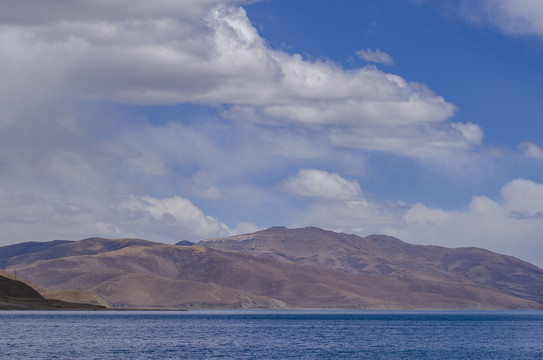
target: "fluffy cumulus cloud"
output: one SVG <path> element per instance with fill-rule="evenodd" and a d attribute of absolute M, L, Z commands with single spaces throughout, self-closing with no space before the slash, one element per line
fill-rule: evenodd
<path fill-rule="evenodd" d="M 224 236 L 230 235 L 231 231 L 226 225 L 211 217 L 206 215 L 189 200 L 176 196 L 171 198 L 159 199 L 147 196 L 138 199 L 134 198 L 120 205 L 120 210 L 129 212 L 131 219 L 135 219 L 136 225 L 140 224 L 145 227 L 150 227 L 148 233 L 158 232 L 154 226 L 161 226 L 161 232 L 166 232 L 166 238 L 174 238 L 182 233 L 190 239 L 200 239 L 219 235 Z M 188 233 L 186 229 L 191 229 Z"/>
<path fill-rule="evenodd" d="M 43 94 L 73 95 L 79 99 L 97 99 L 130 104 L 173 104 L 190 102 L 211 105 L 224 105 L 224 116 L 230 119 L 295 126 L 312 126 L 320 133 L 332 128 L 346 147 L 354 142 L 346 136 L 351 131 L 342 132 L 346 127 L 362 133 L 387 133 L 392 127 L 403 129 L 391 135 L 392 141 L 373 144 L 361 138 L 356 146 L 394 152 L 412 147 L 412 136 L 429 147 L 434 147 L 433 134 L 439 134 L 440 141 L 435 145 L 469 149 L 479 144 L 480 138 L 466 136 L 459 128 L 473 124 L 446 124 L 447 120 L 454 114 L 455 107 L 423 85 L 406 81 L 399 76 L 386 73 L 372 67 L 346 70 L 329 61 L 308 61 L 298 55 L 270 49 L 249 21 L 244 9 L 229 1 L 163 1 L 150 6 L 147 2 L 135 1 L 128 5 L 119 0 L 105 3 L 100 1 L 74 2 L 56 0 L 57 7 L 46 8 L 38 1 L 28 14 L 21 10 L 22 5 L 11 5 L 3 14 L 4 23 L 0 36 L 4 56 L 1 65 L 12 78 L 8 83 L 14 83 L 22 90 L 14 96 L 20 96 L 28 90 L 36 91 L 36 83 Z M 387 62 L 386 53 L 365 51 L 374 61 Z"/>
<path fill-rule="evenodd" d="M 294 221 L 294 226 L 314 225 L 338 231 L 344 231 L 361 234 L 368 234 L 374 232 L 379 232 L 384 228 L 398 223 L 400 210 L 402 206 L 398 204 L 391 204 L 370 199 L 363 194 L 358 181 L 347 179 L 338 174 L 315 169 L 302 169 L 297 175 L 280 183 L 279 187 L 284 191 L 290 192 L 310 199 L 310 203 L 306 210 Z"/>
<path fill-rule="evenodd" d="M 359 198 L 363 195 L 357 180 L 347 180 L 339 175 L 316 169 L 301 169 L 297 175 L 281 183 L 279 187 L 284 190 L 301 196 L 321 199 L 326 200 L 350 200 Z"/>
<path fill-rule="evenodd" d="M 6 242 L 87 236 L 135 236 L 164 241 L 221 235 L 257 227 L 241 218 L 237 229 L 230 228 L 203 208 L 202 203 L 228 201 L 235 195 L 250 203 L 249 193 L 278 207 L 270 191 L 241 191 L 255 188 L 258 177 L 269 176 L 277 184 L 277 169 L 314 167 L 318 162 L 346 162 L 359 173 L 366 169 L 349 161 L 365 150 L 383 151 L 418 159 L 449 159 L 476 148 L 482 140 L 482 130 L 475 124 L 451 122 L 456 107 L 424 85 L 409 81 L 371 66 L 348 70 L 329 60 L 308 60 L 299 55 L 271 49 L 252 24 L 242 6 L 253 1 L 231 0 L 164 0 L 151 2 L 140 0 L 58 0 L 3 1 L 0 16 L 0 166 L 2 174 L 0 182 L 0 228 Z M 331 197 L 351 202 L 345 216 L 371 210 L 378 214 L 380 223 L 388 222 L 390 212 L 380 204 L 365 199 L 357 183 L 332 173 L 306 169 L 281 185 L 291 193 L 323 199 L 331 203 Z M 188 104 L 215 109 L 213 115 L 187 115 L 166 124 L 151 121 L 137 111 L 143 107 Z M 325 217 L 325 208 L 314 207 L 314 214 Z M 318 179 L 311 185 L 308 178 Z"/>
<path fill-rule="evenodd" d="M 94 169 L 73 168 L 70 173 L 66 172 L 59 176 L 40 175 L 47 178 L 40 181 L 31 176 L 26 179 L 19 179 L 18 185 L 5 181 L 0 188 L 0 202 L 4 205 L 0 210 L 0 231 L 3 235 L 3 242 L 39 240 L 66 239 L 75 239 L 91 236 L 120 237 L 136 237 L 173 242 L 185 239 L 196 240 L 203 238 L 229 234 L 236 231 L 207 215 L 189 200 L 178 196 L 160 199 L 145 195 L 138 195 L 138 191 L 135 187 L 124 182 L 122 176 L 114 175 L 115 180 L 106 175 L 102 178 L 93 173 Z"/>
<path fill-rule="evenodd" d="M 378 49 L 374 50 L 368 49 L 362 49 L 356 52 L 357 56 L 365 61 L 375 63 L 386 65 L 393 65 L 394 63 L 392 56 Z"/>

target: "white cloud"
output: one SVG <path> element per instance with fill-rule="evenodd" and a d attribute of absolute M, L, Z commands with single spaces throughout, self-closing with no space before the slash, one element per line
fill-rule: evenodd
<path fill-rule="evenodd" d="M 369 150 L 386 151 L 417 159 L 446 159 L 453 160 L 464 152 L 468 152 L 481 144 L 483 133 L 479 126 L 471 123 L 456 123 L 442 126 L 432 124 L 413 126 L 375 126 L 370 133 L 364 128 L 347 129 L 341 128 L 332 129 L 328 134 L 331 144 L 339 146 Z"/>
<path fill-rule="evenodd" d="M 503 186 L 501 192 L 502 201 L 507 210 L 515 217 L 523 217 L 526 219 L 543 219 L 543 185 L 527 180 L 521 179 L 517 179 Z"/>
<path fill-rule="evenodd" d="M 394 63 L 393 58 L 387 53 L 381 51 L 378 49 L 374 50 L 368 49 L 362 49 L 356 52 L 357 56 L 364 60 L 364 61 L 382 64 L 385 65 L 393 65 Z"/>
<path fill-rule="evenodd" d="M 231 231 L 231 235 L 237 235 L 242 234 L 253 233 L 264 229 L 260 227 L 259 227 L 252 223 L 242 222 L 238 224 L 237 224 L 236 228 Z"/>
<path fill-rule="evenodd" d="M 530 142 L 524 142 L 520 144 L 519 143 L 519 148 L 526 157 L 533 158 L 540 160 L 543 160 L 543 148 L 542 148 L 537 145 Z"/>
<path fill-rule="evenodd" d="M 232 119 L 258 120 L 262 122 L 283 123 L 293 122 L 304 125 L 337 126 L 370 129 L 375 126 L 400 125 L 412 126 L 422 123 L 442 123 L 454 114 L 455 107 L 422 85 L 407 82 L 401 77 L 383 72 L 374 68 L 363 68 L 346 71 L 329 62 L 307 62 L 299 56 L 273 52 L 273 57 L 277 60 L 283 75 L 279 83 L 272 85 L 277 87 L 276 91 L 260 90 L 267 94 L 277 93 L 269 101 L 261 104 L 235 104 L 225 115 Z"/>
<path fill-rule="evenodd" d="M 162 226 L 167 229 L 170 235 L 169 238 L 181 237 L 195 239 L 216 236 L 226 236 L 230 235 L 230 229 L 224 224 L 211 217 L 204 214 L 202 210 L 197 207 L 189 200 L 176 196 L 171 198 L 159 199 L 148 196 L 145 196 L 140 199 L 133 199 L 121 205 L 121 207 L 139 216 L 145 217 L 150 216 Z M 149 231 L 157 231 L 152 229 Z"/>
<path fill-rule="evenodd" d="M 98 19 L 110 22 L 142 18 L 159 18 L 165 15 L 186 19 L 200 18 L 210 7 L 220 4 L 234 4 L 249 3 L 255 1 L 231 0 L 162 0 L 151 2 L 140 0 L 50 0 L 46 3 L 40 0 L 25 0 L 24 2 L 16 1 L 4 1 L 0 21 L 4 23 L 24 25 L 35 25 L 58 22 L 70 19 L 77 21 L 94 21 Z"/>
<path fill-rule="evenodd" d="M 362 197 L 362 192 L 358 183 L 356 180 L 347 180 L 337 174 L 315 169 L 301 169 L 296 176 L 282 182 L 279 186 L 282 190 L 302 196 L 326 200 L 353 200 Z"/>
<path fill-rule="evenodd" d="M 0 29 L 0 49 L 5 56 L 0 61 L 0 65 L 9 75 L 0 87 L 0 94 L 6 94 L 4 115 L 9 113 L 13 105 L 32 94 L 41 99 L 52 96 L 56 98 L 98 99 L 129 104 L 160 104 L 197 103 L 209 105 L 225 105 L 223 115 L 232 120 L 243 120 L 258 124 L 281 124 L 287 127 L 308 127 L 318 134 L 325 134 L 332 130 L 337 138 L 343 129 L 348 136 L 334 140 L 333 145 L 378 150 L 424 157 L 419 150 L 412 149 L 414 142 L 401 140 L 415 136 L 419 145 L 433 150 L 432 135 L 437 135 L 446 146 L 463 151 L 478 143 L 463 131 L 455 132 L 451 128 L 461 129 L 467 124 L 447 124 L 447 120 L 454 115 L 455 107 L 423 85 L 408 82 L 398 75 L 389 74 L 372 67 L 347 70 L 329 61 L 308 61 L 298 55 L 270 49 L 253 26 L 238 1 L 162 1 L 151 6 L 145 1 L 132 1 L 126 10 L 126 1 L 118 0 L 105 3 L 101 1 L 73 2 L 57 0 L 60 11 L 52 11 L 40 2 L 32 1 L 33 6 L 26 14 L 22 10 L 23 5 L 10 5 L 0 18 L 5 22 Z M 368 139 L 380 137 L 391 140 L 372 145 Z M 386 136 L 391 127 L 404 129 Z M 369 134 L 356 139 L 351 138 L 356 134 Z M 380 52 L 366 52 L 377 56 Z M 0 122 L 8 121 L 5 115 Z"/>
<path fill-rule="evenodd" d="M 438 209 L 432 209 L 420 204 L 413 207 L 405 213 L 406 227 L 399 230 L 397 234 L 408 241 L 427 244 L 437 244 L 454 247 L 463 246 L 478 246 L 533 262 L 539 266 L 543 266 L 543 242 L 541 235 L 543 228 L 543 185 L 522 179 L 517 179 L 503 186 L 500 199 L 493 200 L 483 196 L 474 197 L 468 207 L 461 211 L 446 211 Z"/>
<path fill-rule="evenodd" d="M 543 35 L 543 3 L 538 0 L 479 0 L 472 2 L 464 1 L 463 6 L 464 13 L 470 20 L 481 23 L 489 23 L 496 26 L 504 32 L 513 35 L 535 35 L 539 36 Z"/>
<path fill-rule="evenodd" d="M 277 209 L 282 205 L 273 192 L 255 183 L 265 177 L 273 184 L 286 168 L 328 165 L 338 158 L 333 171 L 363 173 L 367 170 L 359 150 L 385 151 L 419 159 L 457 157 L 479 145 L 483 131 L 476 125 L 449 122 L 457 108 L 422 84 L 413 83 L 370 66 L 349 70 L 327 60 L 310 61 L 301 56 L 270 49 L 239 5 L 250 1 L 222 0 L 164 0 L 151 2 L 140 0 L 53 0 L 3 1 L 0 16 L 0 109 L 0 165 L 3 173 L 0 182 L 0 229 L 6 241 L 50 240 L 59 237 L 75 239 L 87 236 L 134 236 L 163 241 L 214 236 L 257 227 L 243 222 L 234 231 L 195 205 L 196 199 L 219 202 L 232 201 L 249 214 L 265 203 Z M 357 182 L 326 171 L 306 169 L 282 185 L 291 192 L 319 199 L 307 219 L 320 218 L 325 225 L 347 228 L 361 214 L 381 227 L 397 218 L 392 206 L 365 199 Z M 150 125 L 135 105 L 128 116 L 110 103 L 140 105 L 194 103 L 219 108 L 221 113 L 197 120 L 190 114 L 168 124 Z M 343 214 L 344 221 L 336 224 L 337 214 Z"/>
<path fill-rule="evenodd" d="M 85 190 L 78 194 L 57 191 L 53 193 L 49 187 L 28 190 L 24 193 L 0 193 L 0 199 L 6 207 L 1 209 L 0 233 L 9 235 L 8 242 L 27 241 L 46 241 L 60 238 L 76 240 L 90 236 L 117 237 L 134 237 L 173 243 L 184 239 L 197 240 L 209 237 L 228 236 L 233 232 L 224 224 L 212 217 L 207 215 L 190 201 L 178 196 L 162 199 L 146 196 L 123 195 L 119 190 L 109 198 L 110 190 L 102 186 Z"/>
<path fill-rule="evenodd" d="M 313 200 L 306 209 L 293 220 L 291 226 L 305 226 L 309 225 L 321 227 L 337 231 L 343 231 L 361 234 L 369 234 L 398 223 L 401 219 L 401 205 L 371 200 L 365 197 L 358 182 L 354 180 L 348 180 L 337 174 L 315 169 L 301 169 L 297 175 L 286 180 L 278 185 L 281 190 L 309 198 Z"/>

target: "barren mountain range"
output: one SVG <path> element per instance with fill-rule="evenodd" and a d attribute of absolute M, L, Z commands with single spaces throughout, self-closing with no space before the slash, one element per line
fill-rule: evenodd
<path fill-rule="evenodd" d="M 417 281 L 423 279 L 444 282 L 466 281 L 485 286 L 496 288 L 511 294 L 541 302 L 543 298 L 543 270 L 533 265 L 513 257 L 499 254 L 480 248 L 450 248 L 434 246 L 413 245 L 389 236 L 379 235 L 371 235 L 367 237 L 333 232 L 311 227 L 300 229 L 289 229 L 282 227 L 276 227 L 250 234 L 218 239 L 202 240 L 200 244 L 209 247 L 272 259 L 290 263 L 341 271 L 351 273 L 378 275 L 392 278 Z"/>
<path fill-rule="evenodd" d="M 366 237 L 337 233 L 316 228 L 292 229 L 275 227 L 264 231 L 220 239 L 203 240 L 194 245 L 169 245 L 137 239 L 109 239 L 93 238 L 76 241 L 33 242 L 0 247 L 0 267 L 27 280 L 59 298 L 97 303 L 103 301 L 114 307 L 165 308 L 329 308 L 392 309 L 543 309 L 543 270 L 515 258 L 476 248 L 449 249 L 444 247 L 412 245 L 391 237 L 374 235 Z"/>

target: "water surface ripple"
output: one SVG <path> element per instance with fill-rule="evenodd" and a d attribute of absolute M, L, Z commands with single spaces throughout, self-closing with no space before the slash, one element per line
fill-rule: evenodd
<path fill-rule="evenodd" d="M 3 359 L 261 359 L 543 359 L 543 312 L 372 312 L 350 311 L 199 311 L 177 312 L 16 312 L 0 312 L 0 353 Z"/>

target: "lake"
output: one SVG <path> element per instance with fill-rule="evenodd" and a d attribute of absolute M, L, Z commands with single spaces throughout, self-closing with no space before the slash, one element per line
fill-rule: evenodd
<path fill-rule="evenodd" d="M 64 312 L 8 311 L 0 312 L 0 353 L 2 359 L 267 359 L 543 359 L 543 312 L 473 312 L 419 311 L 415 312 L 395 311 L 218 311 L 159 312 L 106 311 L 102 312 Z"/>

